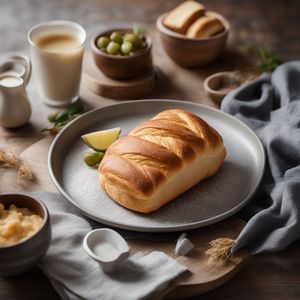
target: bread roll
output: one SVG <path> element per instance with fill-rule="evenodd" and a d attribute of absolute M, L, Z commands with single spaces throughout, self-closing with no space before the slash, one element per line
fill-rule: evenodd
<path fill-rule="evenodd" d="M 186 35 L 190 38 L 207 38 L 212 36 L 224 30 L 224 27 L 221 21 L 215 17 L 211 16 L 204 16 L 202 17 L 201 17 L 192 24 L 188 29 Z"/>
<path fill-rule="evenodd" d="M 189 26 L 199 17 L 204 15 L 205 11 L 205 7 L 199 3 L 198 2 L 189 0 L 182 3 L 170 12 L 164 20 L 163 23 L 166 27 L 176 32 L 184 34 Z"/>
<path fill-rule="evenodd" d="M 212 175 L 218 171 L 224 160 L 226 153 L 221 136 L 201 118 L 189 112 L 179 109 L 162 111 L 150 120 L 144 122 L 131 131 L 128 136 L 122 137 L 111 145 L 107 150 L 99 168 L 101 186 L 112 199 L 124 207 L 138 212 L 147 213 L 154 211 L 190 188 L 202 180 Z"/>

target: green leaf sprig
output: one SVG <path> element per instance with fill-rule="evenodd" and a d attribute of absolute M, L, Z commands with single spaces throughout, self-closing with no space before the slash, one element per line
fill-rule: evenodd
<path fill-rule="evenodd" d="M 253 57 L 257 57 L 258 61 L 257 69 L 260 73 L 267 72 L 269 73 L 274 71 L 279 65 L 283 63 L 283 61 L 280 56 L 275 53 L 270 51 L 263 47 L 253 46 L 252 46 L 248 48 L 248 54 L 252 56 Z"/>
<path fill-rule="evenodd" d="M 145 35 L 146 31 L 146 29 L 142 27 L 140 27 L 140 25 L 136 23 L 134 23 L 133 26 L 133 33 L 138 36 L 141 37 Z"/>
<path fill-rule="evenodd" d="M 80 103 L 75 103 L 71 105 L 71 106 L 64 110 L 59 112 L 55 112 L 48 115 L 48 121 L 53 124 L 52 125 L 51 127 L 48 127 L 41 130 L 43 132 L 49 132 L 49 133 L 54 135 L 58 133 L 59 129 L 64 126 L 73 119 L 81 113 L 84 109 L 83 105 Z"/>
<path fill-rule="evenodd" d="M 259 51 L 260 63 L 258 67 L 258 70 L 261 72 L 273 72 L 279 65 L 283 63 L 283 60 L 276 54 L 269 51 L 264 48 L 259 48 L 258 51 Z"/>

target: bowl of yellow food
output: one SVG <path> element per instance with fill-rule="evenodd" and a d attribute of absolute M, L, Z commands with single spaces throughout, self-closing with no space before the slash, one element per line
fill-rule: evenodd
<path fill-rule="evenodd" d="M 11 276 L 18 275 L 27 271 L 36 265 L 46 252 L 49 247 L 51 239 L 51 229 L 49 213 L 45 205 L 37 199 L 23 194 L 1 194 L 0 197 L 0 276 Z"/>

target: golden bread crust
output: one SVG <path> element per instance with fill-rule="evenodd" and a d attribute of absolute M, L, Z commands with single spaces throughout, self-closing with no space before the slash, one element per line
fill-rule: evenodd
<path fill-rule="evenodd" d="M 184 34 L 190 25 L 198 18 L 204 15 L 205 13 L 205 7 L 201 4 L 195 1 L 184 1 L 184 2 L 177 6 L 176 8 L 169 12 L 165 19 L 164 18 L 163 24 L 168 28 L 176 32 Z"/>
<path fill-rule="evenodd" d="M 224 30 L 224 26 L 220 20 L 215 17 L 211 16 L 203 16 L 196 20 L 188 29 L 186 35 L 190 38 L 207 38 L 219 33 Z"/>
<path fill-rule="evenodd" d="M 203 179 L 212 175 L 220 168 L 226 153 L 221 136 L 201 118 L 189 112 L 179 109 L 172 109 L 161 112 L 148 121 L 142 123 L 133 129 L 128 136 L 122 137 L 108 148 L 99 168 L 101 186 L 113 200 L 130 209 L 144 213 L 156 210 Z"/>

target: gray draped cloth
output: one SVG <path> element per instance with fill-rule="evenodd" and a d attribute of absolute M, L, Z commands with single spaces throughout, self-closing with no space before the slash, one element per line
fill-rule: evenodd
<path fill-rule="evenodd" d="M 257 194 L 238 215 L 249 221 L 237 239 L 233 251 L 243 247 L 249 248 L 253 254 L 282 250 L 300 237 L 300 105 L 300 61 L 293 61 L 281 65 L 270 75 L 265 74 L 250 84 L 242 86 L 228 94 L 223 101 L 221 109 L 238 118 L 254 130 L 262 142 L 265 150 L 267 160 L 266 165 L 266 171 L 260 188 Z"/>

